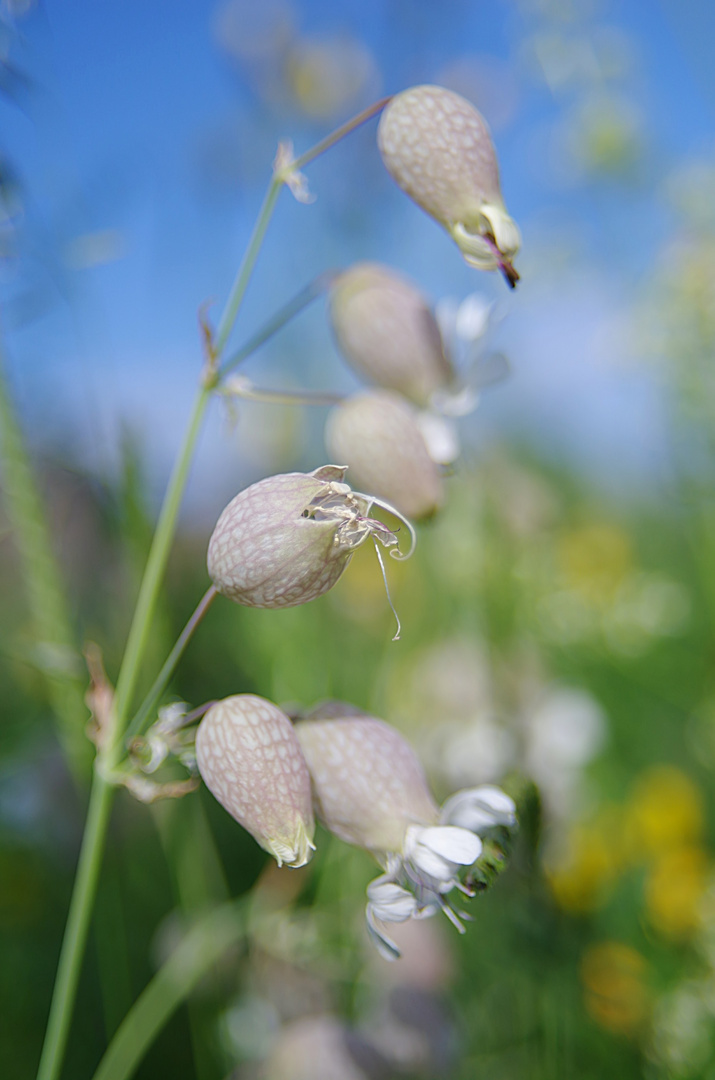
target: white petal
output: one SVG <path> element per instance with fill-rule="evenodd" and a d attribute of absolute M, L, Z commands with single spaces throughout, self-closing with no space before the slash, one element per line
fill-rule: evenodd
<path fill-rule="evenodd" d="M 483 830 L 499 825 L 511 827 L 516 824 L 515 803 L 502 790 L 494 786 L 486 785 L 477 788 L 464 790 L 456 793 L 445 802 L 440 813 L 440 820 L 445 823 L 478 833 Z"/>
<path fill-rule="evenodd" d="M 466 829 L 450 826 L 437 826 L 423 829 L 419 838 L 420 843 L 443 858 L 459 865 L 470 865 L 481 855 L 482 845 L 478 837 Z"/>
<path fill-rule="evenodd" d="M 455 873 L 459 865 L 471 865 L 478 857 L 482 849 L 481 841 L 472 833 L 466 830 L 448 826 L 425 828 L 411 826 L 407 831 L 405 841 L 405 855 L 416 869 L 418 873 L 450 887 L 454 881 Z"/>
<path fill-rule="evenodd" d="M 368 903 L 366 910 L 366 917 L 369 935 L 372 942 L 381 956 L 388 961 L 393 961 L 400 958 L 401 954 L 397 946 L 383 931 L 376 921 L 376 916 L 372 904 Z"/>
<path fill-rule="evenodd" d="M 405 921 L 414 915 L 417 909 L 417 903 L 413 895 L 395 883 L 378 878 L 368 886 L 367 892 L 369 903 L 376 917 L 384 921 L 393 922 L 401 922 Z"/>
<path fill-rule="evenodd" d="M 465 298 L 457 309 L 455 321 L 455 331 L 457 336 L 463 340 L 470 343 L 484 335 L 490 320 L 490 315 L 494 304 L 481 294 L 477 293 L 472 293 Z"/>
<path fill-rule="evenodd" d="M 417 414 L 416 419 L 431 458 L 437 464 L 446 465 L 450 464 L 456 460 L 460 453 L 459 439 L 455 423 L 432 411 L 422 411 Z"/>

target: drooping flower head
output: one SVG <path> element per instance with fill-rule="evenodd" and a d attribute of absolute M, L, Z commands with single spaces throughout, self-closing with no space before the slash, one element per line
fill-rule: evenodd
<path fill-rule="evenodd" d="M 281 864 L 297 868 L 309 862 L 313 848 L 314 823 L 309 772 L 291 721 L 275 704 L 257 696 L 248 694 L 229 697 L 213 705 L 203 717 L 196 734 L 196 754 L 199 771 L 208 788 L 225 809 Z"/>
<path fill-rule="evenodd" d="M 412 917 L 427 917 L 442 909 L 462 933 L 464 928 L 446 896 L 455 888 L 470 896 L 473 891 L 459 881 L 460 868 L 473 865 L 482 853 L 482 843 L 477 833 L 503 823 L 508 827 L 515 825 L 515 804 L 497 788 L 479 788 L 457 794 L 439 812 L 416 754 L 397 730 L 380 720 L 338 703 L 331 703 L 296 724 L 296 732 L 311 774 L 315 811 L 320 821 L 338 837 L 370 851 L 386 872 L 368 886 L 367 923 L 372 940 L 383 956 L 394 960 L 400 952 L 384 931 L 384 923 L 405 921 Z M 452 810 L 457 810 L 460 824 L 453 823 Z"/>
<path fill-rule="evenodd" d="M 209 543 L 208 572 L 220 593 L 243 605 L 261 608 L 277 608 L 298 605 L 322 595 L 336 583 L 346 568 L 355 549 L 371 536 L 399 555 L 398 539 L 385 525 L 368 516 L 373 500 L 354 492 L 343 480 L 347 468 L 327 464 L 311 473 L 293 473 L 277 475 L 258 482 L 238 494 L 221 514 Z"/>
<path fill-rule="evenodd" d="M 330 292 L 330 317 L 337 344 L 346 361 L 362 376 L 381 387 L 398 392 L 419 406 L 427 406 L 434 392 L 449 387 L 454 377 L 454 372 L 444 348 L 438 324 L 427 301 L 413 284 L 387 266 L 365 262 L 356 264 L 336 277 Z"/>
<path fill-rule="evenodd" d="M 520 248 L 520 232 L 506 210 L 501 193 L 497 160 L 487 124 L 476 108 L 458 94 L 438 86 L 422 85 L 405 90 L 394 97 L 382 114 L 378 130 L 378 145 L 386 167 L 394 179 L 412 199 L 445 228 L 457 244 L 467 262 L 478 269 L 500 269 L 512 288 L 519 279 L 511 260 Z"/>
<path fill-rule="evenodd" d="M 328 452 L 347 462 L 358 483 L 386 500 L 408 517 L 417 520 L 431 516 L 443 503 L 443 486 L 439 468 L 431 457 L 414 408 L 394 391 L 374 390 L 352 396 L 331 411 L 326 426 L 325 439 Z"/>

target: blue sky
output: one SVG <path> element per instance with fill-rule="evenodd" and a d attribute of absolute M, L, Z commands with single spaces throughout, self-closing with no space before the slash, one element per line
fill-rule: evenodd
<path fill-rule="evenodd" d="M 160 488 L 191 399 L 199 362 L 197 309 L 208 298 L 220 310 L 257 210 L 278 139 L 289 135 L 301 151 L 374 97 L 418 82 L 466 80 L 494 128 L 507 204 L 523 229 L 522 286 L 509 298 L 500 279 L 469 270 L 444 234 L 393 187 L 374 146 L 374 122 L 310 167 L 309 179 L 318 201 L 303 207 L 283 193 L 236 334 L 237 343 L 317 272 L 361 258 L 382 259 L 411 275 L 432 298 L 480 290 L 510 305 L 498 342 L 510 354 L 515 376 L 486 399 L 472 423 L 477 443 L 515 433 L 547 445 L 602 475 L 626 457 L 637 480 L 663 448 L 658 394 L 645 372 L 629 365 L 628 313 L 674 223 L 662 192 L 663 178 L 684 158 L 712 156 L 714 82 L 706 54 L 715 18 L 704 4 L 533 0 L 493 2 L 398 0 L 235 4 L 244 46 L 260 16 L 288 20 L 291 57 L 310 42 L 357 43 L 369 60 L 369 73 L 344 112 L 310 116 L 285 85 L 267 93 L 254 58 L 239 57 L 217 39 L 215 3 L 147 0 L 45 0 L 14 24 L 9 57 L 30 79 L 16 104 L 0 103 L 0 150 L 20 179 L 24 209 L 13 258 L 2 272 L 5 343 L 12 382 L 33 439 L 101 470 L 112 468 L 122 425 L 137 431 L 149 456 L 151 480 Z M 286 447 L 271 434 L 287 420 L 245 407 L 235 431 L 216 409 L 197 467 L 194 491 L 210 506 L 241 483 L 285 462 Z M 260 382 L 349 388 L 353 383 L 336 356 L 319 304 L 252 361 L 247 371 Z M 638 152 L 622 173 L 586 169 L 573 159 L 590 103 L 602 104 L 632 125 Z M 321 415 L 294 419 L 307 459 L 319 456 Z"/>

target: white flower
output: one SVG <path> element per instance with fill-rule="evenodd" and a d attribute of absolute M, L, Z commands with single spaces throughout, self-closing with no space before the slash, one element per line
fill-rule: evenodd
<path fill-rule="evenodd" d="M 487 786 L 457 793 L 439 810 L 430 793 L 422 767 L 408 742 L 390 725 L 335 702 L 330 707 L 298 723 L 295 730 L 311 775 L 316 815 L 328 829 L 343 840 L 368 849 L 386 871 L 368 886 L 367 921 L 370 937 L 383 957 L 396 960 L 400 953 L 382 925 L 430 916 L 442 910 L 461 933 L 465 932 L 460 919 L 469 917 L 453 909 L 446 896 L 455 889 L 471 897 L 474 891 L 460 882 L 461 868 L 473 866 L 483 852 L 479 832 L 498 826 L 512 827 L 516 822 L 514 802 L 498 788 Z"/>

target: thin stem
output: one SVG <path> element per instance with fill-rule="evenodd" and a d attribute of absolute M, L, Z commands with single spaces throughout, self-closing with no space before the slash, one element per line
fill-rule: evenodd
<path fill-rule="evenodd" d="M 273 404 L 301 405 L 316 406 L 336 405 L 345 400 L 346 395 L 337 392 L 278 390 L 256 387 L 249 380 L 239 377 L 235 377 L 223 385 L 219 392 L 225 396 L 233 396 L 248 400 Z"/>
<path fill-rule="evenodd" d="M 69 911 L 58 966 L 46 1034 L 36 1080 L 53 1080 L 59 1073 L 66 1045 L 80 970 L 80 961 L 85 947 L 93 901 L 95 895 L 114 790 L 96 771 L 93 778 L 87 817 Z"/>
<path fill-rule="evenodd" d="M 141 733 L 149 717 L 156 709 L 157 704 L 190 640 L 212 602 L 218 593 L 214 585 L 211 585 L 202 598 L 186 624 L 155 680 L 130 724 L 127 729 L 126 736 L 131 736 Z"/>
<path fill-rule="evenodd" d="M 391 95 L 379 100 L 354 117 L 293 161 L 292 165 L 293 171 L 298 171 L 335 145 L 339 141 L 383 110 L 392 99 Z"/>
<path fill-rule="evenodd" d="M 53 994 L 38 1080 L 57 1080 L 61 1068 L 72 1016 L 77 986 L 106 835 L 114 788 L 98 774 L 94 775 L 88 815 Z M 198 393 L 182 445 L 166 491 L 140 590 L 117 683 L 112 740 L 103 763 L 109 772 L 115 766 L 122 743 L 127 716 L 138 677 L 140 660 L 146 643 L 173 537 L 181 501 L 202 420 L 215 382 L 206 380 Z M 231 291 L 212 346 L 214 363 L 219 359 L 236 318 L 277 199 L 282 182 L 273 176 L 245 255 Z"/>
<path fill-rule="evenodd" d="M 319 275 L 298 293 L 285 305 L 236 352 L 226 360 L 220 371 L 219 377 L 221 378 L 236 367 L 251 355 L 329 287 L 336 276 L 338 272 L 330 269 Z"/>
<path fill-rule="evenodd" d="M 114 737 L 112 745 L 108 750 L 106 764 L 110 769 L 114 766 L 121 746 L 128 713 L 139 672 L 140 659 L 145 647 L 175 529 L 181 502 L 201 425 L 211 391 L 203 387 L 197 396 L 181 450 L 174 466 L 160 514 L 137 601 L 117 684 L 115 704 Z"/>
<path fill-rule="evenodd" d="M 217 359 L 222 354 L 238 313 L 268 226 L 283 183 L 282 179 L 274 175 L 271 180 L 245 253 L 232 287 L 221 319 L 217 328 L 213 345 Z"/>

